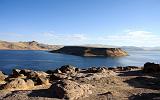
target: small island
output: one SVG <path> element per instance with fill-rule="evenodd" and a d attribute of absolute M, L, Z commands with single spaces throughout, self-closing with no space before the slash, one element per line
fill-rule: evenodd
<path fill-rule="evenodd" d="M 125 51 L 120 48 L 107 48 L 95 47 L 79 46 L 65 46 L 57 50 L 50 51 L 50 52 L 55 53 L 60 53 L 73 55 L 80 56 L 107 56 L 105 57 L 109 56 L 111 57 L 118 56 L 126 56 L 128 55 L 126 51 Z"/>

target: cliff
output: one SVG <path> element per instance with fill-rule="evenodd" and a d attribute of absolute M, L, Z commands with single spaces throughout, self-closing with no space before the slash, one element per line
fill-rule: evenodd
<path fill-rule="evenodd" d="M 64 47 L 57 50 L 54 50 L 50 52 L 57 53 L 61 53 L 74 55 L 79 56 L 124 56 L 128 55 L 127 52 L 126 52 L 120 48 L 105 48 L 91 47 L 77 46 L 64 46 Z"/>
<path fill-rule="evenodd" d="M 60 48 L 60 46 L 56 45 L 52 45 L 42 44 L 35 41 L 25 42 L 14 42 L 0 41 L 0 50 L 55 50 Z"/>

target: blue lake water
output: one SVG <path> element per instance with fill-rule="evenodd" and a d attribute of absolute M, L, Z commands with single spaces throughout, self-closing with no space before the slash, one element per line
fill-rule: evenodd
<path fill-rule="evenodd" d="M 82 68 L 90 67 L 97 66 L 95 67 L 106 66 L 110 67 L 121 66 L 127 66 L 132 65 L 139 66 L 143 66 L 143 64 L 147 62 L 151 62 L 160 63 L 160 51 L 128 51 L 129 55 L 130 56 L 120 57 L 83 57 L 70 55 L 54 53 L 50 53 L 46 51 L 37 51 L 23 50 L 17 51 L 19 50 L 0 50 L 0 70 L 1 70 L 7 73 L 10 73 L 13 68 L 17 68 L 22 69 L 26 68 L 28 69 L 41 70 L 45 71 L 49 69 L 54 69 L 63 65 L 69 64 Z"/>

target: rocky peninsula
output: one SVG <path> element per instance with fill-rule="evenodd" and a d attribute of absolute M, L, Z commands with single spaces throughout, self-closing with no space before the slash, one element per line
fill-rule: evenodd
<path fill-rule="evenodd" d="M 26 69 L 13 69 L 12 74 L 6 75 L 2 72 L 0 72 L 0 99 L 3 100 L 143 100 L 147 98 L 147 100 L 154 100 L 152 99 L 160 100 L 160 94 L 159 92 L 160 88 L 160 64 L 149 63 L 145 63 L 143 67 L 131 66 L 111 68 L 107 67 L 94 67 L 83 69 L 70 65 L 65 65 L 58 68 L 54 70 L 49 70 L 45 72 L 43 71 L 37 71 Z"/>
<path fill-rule="evenodd" d="M 60 49 L 51 51 L 53 53 L 61 53 L 73 55 L 80 56 L 124 56 L 128 55 L 127 52 L 126 52 L 120 48 L 107 48 L 95 47 L 79 46 L 65 46 L 61 48 Z"/>

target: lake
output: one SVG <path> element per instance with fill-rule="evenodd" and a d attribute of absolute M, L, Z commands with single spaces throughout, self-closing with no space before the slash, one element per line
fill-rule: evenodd
<path fill-rule="evenodd" d="M 131 65 L 136 66 L 143 66 L 143 64 L 147 62 L 151 62 L 160 63 L 160 51 L 128 51 L 129 55 L 130 56 L 118 57 L 83 57 L 70 55 L 54 53 L 50 53 L 46 51 L 40 51 L 22 50 L 0 50 L 0 70 L 1 70 L 7 73 L 10 73 L 12 69 L 16 68 L 23 69 L 25 68 L 30 69 L 37 70 L 41 70 L 45 71 L 49 69 L 55 69 L 63 65 L 70 64 L 76 66 L 80 68 L 92 67 L 94 66 L 98 67 L 103 66 L 113 67 L 118 66 L 127 66 Z"/>

